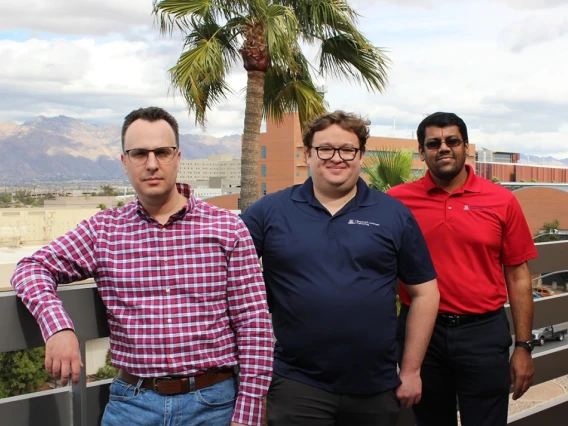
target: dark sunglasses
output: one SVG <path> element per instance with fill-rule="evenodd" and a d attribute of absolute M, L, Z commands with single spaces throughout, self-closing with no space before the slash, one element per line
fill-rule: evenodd
<path fill-rule="evenodd" d="M 432 150 L 439 150 L 442 144 L 442 140 L 436 140 L 432 141 L 429 141 L 424 144 L 427 149 Z M 459 139 L 455 138 L 457 139 L 448 139 L 444 141 L 447 147 L 452 148 L 458 147 L 460 144 L 464 142 L 463 140 Z"/>

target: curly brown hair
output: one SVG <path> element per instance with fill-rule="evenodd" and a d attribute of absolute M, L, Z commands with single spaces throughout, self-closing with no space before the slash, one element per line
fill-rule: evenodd
<path fill-rule="evenodd" d="M 369 137 L 369 129 L 370 121 L 361 117 L 361 116 L 353 113 L 349 113 L 339 110 L 322 115 L 307 123 L 307 124 L 302 137 L 305 148 L 310 149 L 312 146 L 313 137 L 316 132 L 324 130 L 334 124 L 338 125 L 345 130 L 353 132 L 357 137 L 360 144 L 359 148 L 363 154 L 366 142 Z"/>

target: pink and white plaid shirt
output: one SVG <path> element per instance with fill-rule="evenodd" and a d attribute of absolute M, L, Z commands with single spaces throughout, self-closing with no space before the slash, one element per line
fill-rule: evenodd
<path fill-rule="evenodd" d="M 107 209 L 82 222 L 74 229 L 18 263 L 12 282 L 16 292 L 39 323 L 44 339 L 63 329 L 73 329 L 73 325 L 56 293 L 57 283 L 68 283 L 93 277 L 107 310 L 113 366 L 143 377 L 199 374 L 211 369 L 241 365 L 241 380 L 233 421 L 251 425 L 261 425 L 263 399 L 270 385 L 273 357 L 272 333 L 261 269 L 253 242 L 245 225 L 237 215 L 195 199 L 189 186 L 178 184 L 178 191 L 188 199 L 187 205 L 162 225 L 149 216 L 137 200 L 119 208 Z"/>

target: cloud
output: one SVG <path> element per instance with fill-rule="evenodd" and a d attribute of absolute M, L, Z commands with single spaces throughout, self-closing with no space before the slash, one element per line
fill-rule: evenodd
<path fill-rule="evenodd" d="M 567 4 L 567 0 L 499 0 L 508 6 L 512 8 L 519 9 L 544 9 L 553 8 L 559 6 L 563 6 Z"/>
<path fill-rule="evenodd" d="M 358 112 L 371 118 L 373 136 L 411 137 L 425 114 L 441 110 L 454 111 L 464 118 L 477 145 L 517 152 L 566 155 L 568 95 L 565 77 L 568 73 L 568 42 L 565 32 L 566 1 L 453 1 L 445 0 L 367 1 L 357 0 L 354 4 L 361 17 L 358 22 L 364 33 L 375 45 L 385 47 L 392 62 L 385 94 L 375 94 L 345 81 L 317 79 L 328 86 L 327 99 L 331 108 Z M 184 45 L 179 37 L 162 37 L 154 24 L 151 0 L 76 0 L 29 0 L 24 14 L 16 1 L 3 6 L 0 27 L 10 32 L 0 33 L 0 121 L 12 120 L 20 122 L 38 116 L 68 115 L 94 123 L 120 123 L 128 112 L 141 106 L 156 105 L 166 108 L 176 116 L 184 133 L 205 133 L 220 136 L 242 132 L 244 115 L 244 94 L 240 91 L 246 85 L 246 74 L 240 65 L 230 74 L 229 83 L 236 92 L 210 111 L 205 131 L 194 124 L 194 115 L 188 113 L 182 97 L 170 89 L 167 70 L 174 65 Z M 310 48 L 310 56 L 315 56 L 317 49 Z"/>
<path fill-rule="evenodd" d="M 504 30 L 502 34 L 502 42 L 506 48 L 515 53 L 519 53 L 528 48 L 561 38 L 568 35 L 568 8 L 565 14 L 556 14 L 538 15 L 527 18 L 515 23 Z"/>
<path fill-rule="evenodd" d="M 30 0 L 25 2 L 25 10 L 20 2 L 3 2 L 0 17 L 0 26 L 4 31 L 21 30 L 26 30 L 33 34 L 38 33 L 46 33 L 72 35 L 89 35 L 104 36 L 114 33 L 130 32 L 131 27 L 152 25 L 153 20 L 151 16 L 152 8 L 152 0 L 123 0 L 119 1 L 109 0 Z"/>

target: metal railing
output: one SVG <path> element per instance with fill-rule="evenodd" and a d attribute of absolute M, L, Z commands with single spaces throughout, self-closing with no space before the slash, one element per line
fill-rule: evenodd
<path fill-rule="evenodd" d="M 0 424 L 8 426 L 99 426 L 108 397 L 108 380 L 99 382 L 87 383 L 86 371 L 83 367 L 78 385 L 0 399 Z M 94 283 L 59 287 L 59 294 L 75 325 L 83 360 L 85 360 L 85 345 L 88 340 L 105 337 L 109 334 L 106 319 L 106 310 L 99 297 Z M 37 347 L 44 344 L 34 319 L 12 291 L 0 293 L 0 352 L 5 352 Z M 509 423 L 515 426 L 539 426 L 543 424 L 561 424 L 568 416 L 568 395 L 510 416 Z M 535 365 L 534 385 L 568 374 L 568 345 L 533 354 Z M 539 274 L 568 269 L 568 241 L 537 243 L 539 257 L 530 263 L 531 274 Z M 558 296 L 542 298 L 535 301 L 534 329 L 568 321 L 568 293 Z M 413 422 L 411 410 L 403 410 L 398 426 L 411 426 Z"/>

